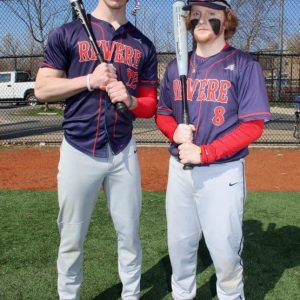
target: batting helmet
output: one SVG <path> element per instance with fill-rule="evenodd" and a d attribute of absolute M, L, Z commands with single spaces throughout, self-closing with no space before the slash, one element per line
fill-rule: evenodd
<path fill-rule="evenodd" d="M 199 5 L 207 7 L 218 10 L 224 10 L 227 8 L 231 9 L 230 2 L 232 0 L 188 0 L 187 3 L 187 5 L 183 7 L 183 10 L 187 10 L 186 11 L 190 10 L 192 5 Z"/>

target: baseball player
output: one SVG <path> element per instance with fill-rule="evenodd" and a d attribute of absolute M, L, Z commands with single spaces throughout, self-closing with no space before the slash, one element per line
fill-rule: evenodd
<path fill-rule="evenodd" d="M 264 121 L 271 119 L 264 79 L 260 65 L 248 55 L 230 46 L 227 41 L 236 31 L 238 20 L 232 9 L 228 0 L 196 0 L 188 2 L 183 9 L 187 12 L 186 19 L 187 29 L 191 31 L 196 47 L 189 55 L 189 67 L 186 86 L 190 124 L 183 125 L 181 89 L 176 60 L 172 61 L 168 66 L 162 82 L 156 122 L 160 129 L 171 140 L 168 182 L 166 197 L 166 203 L 168 234 L 168 246 L 172 269 L 172 295 L 175 300 L 193 299 L 196 295 L 197 250 L 200 239 L 204 237 L 216 270 L 218 299 L 224 300 L 245 299 L 243 283 L 243 268 L 241 256 L 243 242 L 242 225 L 245 197 L 244 157 L 248 154 L 248 145 L 260 137 L 263 131 Z M 193 164 L 192 170 L 183 170 L 183 164 Z"/>
<path fill-rule="evenodd" d="M 139 300 L 142 252 L 139 235 L 139 222 L 141 206 L 141 180 L 135 140 L 132 134 L 133 122 L 136 117 L 150 118 L 154 115 L 157 103 L 157 60 L 154 45 L 126 19 L 126 0 L 101 0 L 88 18 L 100 50 L 106 62 L 99 64 L 85 32 L 79 20 L 61 26 L 50 33 L 42 65 L 37 76 L 35 93 L 40 101 L 48 102 L 66 99 L 63 127 L 64 137 L 61 147 L 58 171 L 58 185 L 59 211 L 58 222 L 60 241 L 57 264 L 58 272 L 58 293 L 61 300 L 77 300 L 80 296 L 80 288 L 83 278 L 82 268 L 83 262 L 83 246 L 92 213 L 102 184 L 117 236 L 118 250 L 118 271 L 123 286 L 122 299 Z M 128 110 L 120 113 L 115 107 L 116 102 L 124 102 Z"/>

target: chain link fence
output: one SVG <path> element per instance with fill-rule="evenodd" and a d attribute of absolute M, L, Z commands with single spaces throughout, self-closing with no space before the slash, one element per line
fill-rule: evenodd
<path fill-rule="evenodd" d="M 0 7 L 2 23 L 0 30 L 0 143 L 34 143 L 60 143 L 62 139 L 63 103 L 58 103 L 43 105 L 37 102 L 33 94 L 34 80 L 40 64 L 49 31 L 54 28 L 73 19 L 69 1 L 53 0 L 0 0 Z M 232 0 L 232 6 L 240 20 L 238 31 L 230 43 L 234 46 L 252 54 L 260 63 L 264 71 L 273 120 L 267 124 L 263 136 L 255 143 L 260 144 L 281 144 L 300 145 L 299 131 L 295 131 L 296 125 L 296 99 L 300 99 L 300 74 L 300 0 Z M 158 71 L 160 81 L 167 65 L 175 56 L 172 16 L 172 0 L 157 1 L 153 0 L 140 0 L 141 7 L 133 16 L 134 1 L 130 0 L 128 4 L 128 19 L 150 38 L 157 48 L 159 64 Z M 138 144 L 168 144 L 167 140 L 156 127 L 153 119 L 149 120 L 139 119 L 135 121 L 134 131 Z M 97 0 L 84 1 L 86 11 L 92 12 L 98 2 Z M 192 38 L 188 41 L 192 50 Z"/>

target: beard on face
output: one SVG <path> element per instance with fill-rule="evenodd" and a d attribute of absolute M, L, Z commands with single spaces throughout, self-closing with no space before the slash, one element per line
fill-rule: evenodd
<path fill-rule="evenodd" d="M 206 43 L 212 40 L 216 36 L 211 32 L 206 31 L 208 32 L 203 32 L 199 34 L 194 34 L 194 39 L 195 37 L 196 42 L 202 43 Z"/>
<path fill-rule="evenodd" d="M 195 39 L 198 42 L 204 43 L 209 41 L 216 37 L 220 34 L 221 28 L 221 22 L 219 19 L 215 18 L 208 20 L 210 25 L 213 32 L 212 34 L 212 32 L 208 30 L 206 31 L 204 30 L 197 34 L 197 31 L 195 34 L 195 30 L 198 24 L 199 20 L 195 19 L 191 20 L 192 31 Z"/>

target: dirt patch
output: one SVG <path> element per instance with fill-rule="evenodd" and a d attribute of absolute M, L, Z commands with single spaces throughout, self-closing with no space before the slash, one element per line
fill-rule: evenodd
<path fill-rule="evenodd" d="M 56 185 L 57 166 L 59 158 L 59 148 L 23 148 L 0 150 L 0 189 L 29 190 L 56 190 L 57 184 Z M 252 148 L 249 155 L 246 158 L 246 167 L 247 185 L 248 191 L 300 191 L 300 169 L 299 165 L 300 155 L 300 150 L 288 149 L 260 149 Z M 169 154 L 167 148 L 153 147 L 149 148 L 145 147 L 139 147 L 138 151 L 142 174 L 142 185 L 144 191 L 165 191 L 167 179 L 168 164 Z"/>

